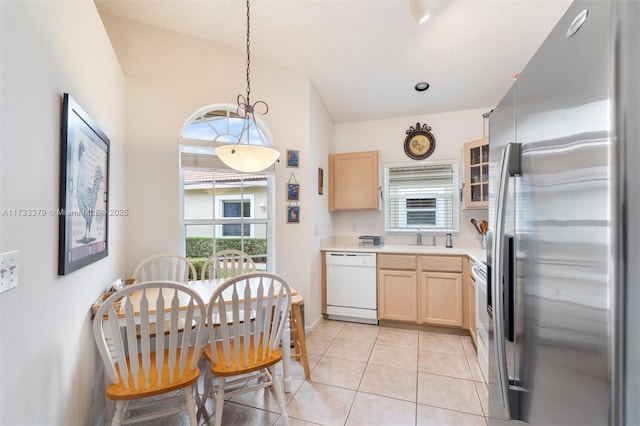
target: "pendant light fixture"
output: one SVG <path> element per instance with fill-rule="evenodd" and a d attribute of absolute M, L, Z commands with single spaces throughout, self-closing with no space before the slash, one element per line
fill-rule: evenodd
<path fill-rule="evenodd" d="M 216 148 L 216 154 L 226 165 L 235 170 L 248 173 L 261 171 L 271 166 L 278 160 L 280 153 L 267 145 L 263 138 L 260 130 L 255 119 L 255 114 L 266 115 L 269 108 L 266 102 L 262 101 L 258 101 L 253 104 L 250 103 L 250 11 L 249 0 L 246 3 L 247 17 L 246 50 L 247 63 L 246 78 L 247 85 L 246 90 L 246 98 L 242 94 L 237 96 L 237 112 L 243 119 L 243 127 L 236 144 L 232 144 L 221 146 Z M 250 129 L 252 124 L 259 138 L 262 145 L 255 145 L 251 144 Z M 243 134 L 246 138 L 246 143 L 243 143 Z"/>

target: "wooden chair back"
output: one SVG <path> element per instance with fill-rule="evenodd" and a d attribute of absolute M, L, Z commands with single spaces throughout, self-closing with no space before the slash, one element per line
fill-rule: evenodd
<path fill-rule="evenodd" d="M 111 295 L 97 311 L 93 326 L 94 337 L 111 384 L 106 391 L 111 399 L 132 399 L 120 397 L 122 392 L 130 396 L 144 397 L 182 388 L 185 381 L 197 380 L 199 374 L 198 363 L 206 336 L 202 325 L 206 312 L 204 301 L 194 290 L 180 282 L 152 281 L 125 287 Z M 180 327 L 185 323 L 194 323 L 193 327 Z M 166 338 L 154 338 L 163 334 Z M 156 334 L 155 327 L 161 328 Z"/>
<path fill-rule="evenodd" d="M 161 254 L 149 257 L 138 264 L 133 273 L 133 277 L 137 283 L 148 281 L 163 280 L 180 282 L 186 284 L 192 279 L 197 279 L 196 270 L 190 260 L 183 256 L 176 254 Z"/>
<path fill-rule="evenodd" d="M 237 250 L 223 250 L 215 253 L 205 261 L 201 270 L 200 279 L 205 280 L 219 278 L 231 278 L 244 273 L 256 271 L 256 266 L 253 260 L 247 253 Z"/>
<path fill-rule="evenodd" d="M 280 342 L 283 331 L 288 323 L 291 306 L 291 288 L 281 276 L 265 272 L 250 272 L 231 278 L 215 290 L 209 301 L 207 312 L 207 321 L 211 324 L 220 318 L 227 318 L 227 323 L 214 327 L 208 327 L 209 333 L 212 369 L 213 375 L 233 375 L 244 374 L 273 364 L 281 359 Z"/>

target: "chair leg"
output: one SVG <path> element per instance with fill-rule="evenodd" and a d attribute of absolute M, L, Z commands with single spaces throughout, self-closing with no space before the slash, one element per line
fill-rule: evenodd
<path fill-rule="evenodd" d="M 126 404 L 126 401 L 116 401 L 115 410 L 112 420 L 111 426 L 120 426 L 122 418 Z"/>
<path fill-rule="evenodd" d="M 294 318 L 295 326 L 295 334 L 294 338 L 296 343 L 296 355 L 298 355 L 298 351 L 301 359 L 302 358 L 305 376 L 307 380 L 311 379 L 310 371 L 307 352 L 306 345 L 304 327 L 301 314 L 300 305 L 296 304 L 292 304 L 292 318 Z M 299 359 L 298 356 L 296 356 L 296 359 Z"/>
<path fill-rule="evenodd" d="M 208 367 L 204 373 L 203 393 L 202 394 L 200 404 L 201 402 L 201 408 L 203 408 L 208 398 L 213 396 L 212 393 L 212 377 Z"/>
<path fill-rule="evenodd" d="M 190 426 L 198 426 L 197 414 L 197 410 L 195 401 L 194 396 L 194 392 L 197 392 L 196 385 L 195 384 L 183 389 L 185 394 L 186 404 L 189 420 Z"/>
<path fill-rule="evenodd" d="M 216 397 L 215 411 L 214 416 L 215 414 L 215 426 L 221 426 L 222 422 L 222 417 L 224 401 L 225 385 L 225 377 L 219 377 L 218 390 Z"/>
<path fill-rule="evenodd" d="M 286 409 L 284 391 L 279 378 L 276 374 L 276 367 L 274 366 L 269 367 L 269 371 L 272 377 L 272 388 L 274 392 L 280 408 L 281 414 L 281 418 L 285 426 L 289 426 L 288 415 Z"/>
<path fill-rule="evenodd" d="M 301 356 L 301 351 L 299 337 L 298 339 L 299 333 L 299 329 L 300 325 L 297 316 L 295 312 L 296 308 L 293 304 L 291 310 L 291 317 L 290 326 L 293 337 L 294 353 L 290 356 L 300 362 Z"/>

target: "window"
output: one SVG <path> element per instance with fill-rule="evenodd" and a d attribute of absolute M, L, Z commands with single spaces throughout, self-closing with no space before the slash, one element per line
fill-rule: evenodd
<path fill-rule="evenodd" d="M 251 210 L 251 202 L 247 200 L 220 200 L 221 204 L 221 211 L 224 219 L 235 218 L 239 219 L 252 217 Z M 221 235 L 224 237 L 235 237 L 243 236 L 251 237 L 251 224 L 239 224 L 222 224 L 222 231 Z"/>
<path fill-rule="evenodd" d="M 183 127 L 180 140 L 180 168 L 182 183 L 181 193 L 182 207 L 182 223 L 184 227 L 186 256 L 192 260 L 198 270 L 203 261 L 214 252 L 227 249 L 242 250 L 252 257 L 259 270 L 273 270 L 272 213 L 273 188 L 275 176 L 272 169 L 256 173 L 242 173 L 228 168 L 215 154 L 215 147 L 237 142 L 241 129 L 241 121 L 235 112 L 237 106 L 219 104 L 203 108 L 192 115 Z M 258 131 L 268 143 L 271 139 L 270 134 L 257 118 L 258 128 L 252 127 L 249 134 L 258 138 Z"/>
<path fill-rule="evenodd" d="M 458 181 L 458 166 L 456 161 L 405 166 L 386 166 L 384 171 L 385 185 L 385 232 L 392 232 L 415 231 L 419 229 L 423 231 L 446 232 L 458 232 L 459 225 L 457 195 Z"/>

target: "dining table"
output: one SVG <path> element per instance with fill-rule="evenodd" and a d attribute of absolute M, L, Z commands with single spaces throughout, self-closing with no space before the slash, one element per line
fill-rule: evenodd
<path fill-rule="evenodd" d="M 281 338 L 281 345 L 283 360 L 283 387 L 285 392 L 291 392 L 291 344 L 290 325 L 287 320 Z M 202 299 L 206 305 L 217 288 L 225 282 L 229 278 L 214 278 L 206 280 L 191 280 L 186 285 L 195 290 Z M 142 291 L 130 293 L 130 300 L 134 313 L 139 311 L 140 301 L 142 297 Z M 162 292 L 166 294 L 167 301 L 174 292 L 170 289 L 166 289 Z M 243 304 L 243 299 L 244 291 L 239 291 L 239 302 Z M 257 296 L 255 288 L 252 288 L 252 300 L 256 300 Z M 124 303 L 120 308 L 118 316 L 124 316 Z M 291 292 L 292 296 L 297 295 L 297 293 L 292 287 Z M 181 299 L 180 301 L 181 308 L 186 306 L 186 299 L 184 305 Z M 256 277 L 249 280 L 259 280 L 261 277 Z M 280 289 L 276 287 L 276 293 Z M 168 305 L 167 310 L 171 309 Z M 265 291 L 267 290 L 265 285 Z"/>

